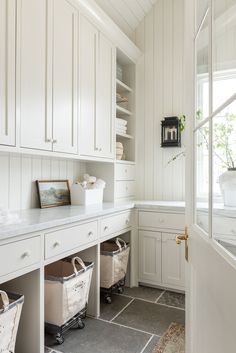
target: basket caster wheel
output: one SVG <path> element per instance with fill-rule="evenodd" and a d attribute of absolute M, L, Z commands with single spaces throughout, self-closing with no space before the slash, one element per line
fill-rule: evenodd
<path fill-rule="evenodd" d="M 111 304 L 112 302 L 112 300 L 110 296 L 106 296 L 104 299 L 106 304 Z"/>
<path fill-rule="evenodd" d="M 56 334 L 55 338 L 58 345 L 60 345 L 64 343 L 64 337 L 59 333 L 57 334 Z"/>
<path fill-rule="evenodd" d="M 84 322 L 80 319 L 79 319 L 77 323 L 77 328 L 79 329 L 83 329 L 85 326 Z"/>
<path fill-rule="evenodd" d="M 119 294 L 123 294 L 124 290 L 123 287 L 119 287 L 117 290 L 117 291 Z"/>

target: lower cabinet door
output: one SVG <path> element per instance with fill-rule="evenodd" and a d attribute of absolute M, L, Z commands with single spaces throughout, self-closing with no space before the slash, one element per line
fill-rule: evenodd
<path fill-rule="evenodd" d="M 155 283 L 159 284 L 161 281 L 161 240 L 161 233 L 157 232 L 147 231 L 139 231 L 139 281 L 145 283 L 155 284 Z"/>
<path fill-rule="evenodd" d="M 185 259 L 184 254 L 185 250 L 184 246 L 185 246 L 183 241 L 181 245 L 177 245 L 175 240 L 176 234 L 166 233 L 162 233 L 162 279 L 163 285 L 171 285 L 184 288 L 185 284 Z"/>

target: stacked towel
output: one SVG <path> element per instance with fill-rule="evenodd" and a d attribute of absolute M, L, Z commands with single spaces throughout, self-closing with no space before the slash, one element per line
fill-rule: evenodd
<path fill-rule="evenodd" d="M 123 119 L 117 118 L 116 119 L 116 131 L 117 133 L 126 134 L 127 132 L 127 121 Z"/>

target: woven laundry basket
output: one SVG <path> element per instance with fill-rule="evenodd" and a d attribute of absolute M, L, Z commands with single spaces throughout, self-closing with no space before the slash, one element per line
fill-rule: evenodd
<path fill-rule="evenodd" d="M 21 315 L 22 308 L 24 301 L 24 296 L 14 294 L 5 292 L 0 290 L 0 352 L 5 353 L 15 353 L 15 346 L 18 328 Z"/>
<path fill-rule="evenodd" d="M 117 238 L 115 242 L 105 242 L 101 244 L 101 260 L 100 286 L 107 289 L 110 288 L 121 280 L 126 276 L 128 262 L 129 258 L 130 248 L 123 239 Z"/>
<path fill-rule="evenodd" d="M 92 262 L 88 263 L 84 263 L 79 257 L 75 257 L 70 260 L 61 260 L 45 267 L 45 322 L 52 325 L 61 326 L 63 325 L 86 307 L 88 300 L 89 292 L 94 264 Z"/>

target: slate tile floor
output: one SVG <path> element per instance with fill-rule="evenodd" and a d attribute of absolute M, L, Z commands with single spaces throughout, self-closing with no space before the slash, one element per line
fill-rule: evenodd
<path fill-rule="evenodd" d="M 184 294 L 145 287 L 140 287 L 136 288 L 126 288 L 123 295 L 113 295 L 113 299 L 112 304 L 105 304 L 101 299 L 101 315 L 99 319 L 86 318 L 85 322 L 86 326 L 83 330 L 71 330 L 65 337 L 65 342 L 60 346 L 53 346 L 53 341 L 50 336 L 46 336 L 46 344 L 64 353 L 152 353 L 157 342 L 167 329 L 171 322 L 177 322 L 183 324 L 185 319 L 184 304 Z"/>

